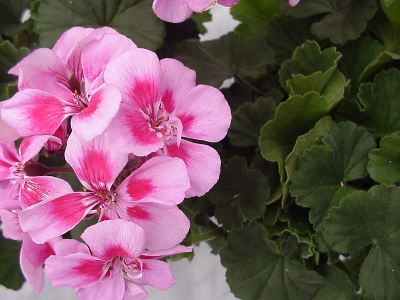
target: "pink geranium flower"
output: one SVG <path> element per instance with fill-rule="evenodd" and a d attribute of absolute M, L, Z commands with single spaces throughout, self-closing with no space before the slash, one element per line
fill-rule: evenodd
<path fill-rule="evenodd" d="M 123 172 L 122 177 L 117 178 L 128 161 L 128 155 L 114 152 L 110 144 L 106 142 L 103 136 L 98 136 L 89 142 L 85 142 L 77 138 L 74 133 L 69 137 L 65 155 L 66 161 L 70 164 L 86 191 L 69 193 L 50 201 L 45 201 L 29 207 L 19 212 L 22 227 L 24 231 L 29 233 L 35 242 L 42 243 L 52 238 L 63 234 L 73 228 L 87 215 L 99 214 L 101 220 L 121 218 L 132 221 L 143 227 L 147 237 L 146 249 L 157 250 L 172 246 L 181 242 L 186 235 L 190 225 L 186 216 L 175 206 L 183 201 L 185 192 L 189 186 L 189 180 L 184 163 L 180 159 L 165 157 L 154 157 L 145 162 L 128 176 Z"/>
<path fill-rule="evenodd" d="M 50 141 L 54 144 L 60 144 L 61 142 L 58 138 L 51 136 L 34 136 L 23 139 L 17 151 L 13 142 L 4 143 L 0 144 L 0 190 L 2 197 L 0 201 L 0 208 L 8 209 L 25 208 L 39 202 L 63 195 L 72 191 L 70 185 L 63 180 L 55 177 L 47 176 L 32 176 L 36 169 L 41 168 L 41 165 L 37 164 L 37 156 L 44 144 Z"/>
<path fill-rule="evenodd" d="M 158 151 L 158 154 L 181 158 L 185 163 L 188 170 L 190 181 L 190 189 L 186 192 L 187 197 L 203 195 L 215 184 L 219 177 L 220 169 L 220 157 L 214 149 L 208 146 L 194 143 L 185 138 L 210 142 L 220 141 L 226 134 L 231 120 L 231 112 L 228 104 L 221 92 L 217 89 L 209 86 L 201 85 L 196 86 L 195 72 L 174 59 L 164 59 L 160 61 L 153 52 L 143 49 L 135 49 L 124 53 L 109 63 L 106 69 L 104 77 L 106 83 L 117 86 L 122 94 L 122 102 L 118 113 L 111 123 L 106 132 L 110 142 L 121 152 L 132 153 L 139 156 L 145 156 Z"/>
<path fill-rule="evenodd" d="M 217 0 L 154 0 L 153 5 L 153 10 L 158 17 L 163 20 L 169 22 L 173 23 L 177 23 L 182 22 L 191 16 L 193 12 L 201 13 L 207 10 L 216 4 Z M 218 3 L 218 4 L 229 7 L 240 0 L 218 0 Z"/>
<path fill-rule="evenodd" d="M 145 299 L 148 294 L 142 285 L 150 285 L 158 289 L 165 290 L 172 286 L 175 281 L 168 264 L 158 259 L 164 256 L 191 251 L 193 247 L 175 246 L 169 249 L 153 252 L 145 251 L 146 237 L 142 228 L 132 222 L 121 220 L 108 220 L 87 228 L 81 236 L 87 246 L 74 240 L 63 240 L 55 245 L 56 255 L 49 257 L 46 261 L 46 273 L 55 287 L 64 286 L 75 288 L 78 296 L 81 300 L 104 299 L 114 300 L 131 299 Z"/>
<path fill-rule="evenodd" d="M 121 96 L 117 88 L 104 85 L 102 74 L 106 64 L 113 58 L 127 50 L 136 48 L 135 44 L 129 39 L 110 28 L 106 27 L 98 29 L 87 29 L 76 27 L 63 34 L 53 49 L 41 48 L 35 51 L 23 59 L 17 66 L 10 70 L 10 74 L 19 75 L 19 92 L 2 106 L 1 115 L 4 120 L 18 131 L 19 135 L 26 136 L 41 134 L 54 134 L 64 120 L 70 116 L 73 116 L 71 123 L 72 130 L 82 139 L 89 140 L 103 132 L 117 112 L 121 100 Z"/>

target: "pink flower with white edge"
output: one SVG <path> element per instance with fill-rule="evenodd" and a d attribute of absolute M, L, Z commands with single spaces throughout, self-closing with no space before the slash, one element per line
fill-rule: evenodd
<path fill-rule="evenodd" d="M 117 88 L 105 85 L 103 79 L 103 71 L 110 60 L 127 50 L 136 48 L 135 44 L 129 39 L 110 28 L 106 27 L 98 29 L 86 29 L 77 27 L 65 32 L 53 49 L 41 48 L 33 52 L 22 60 L 18 65 L 11 69 L 10 73 L 19 76 L 19 91 L 8 101 L 2 105 L 1 113 L 2 119 L 18 131 L 19 135 L 26 136 L 44 134 L 54 134 L 64 120 L 73 115 L 71 122 L 72 129 L 81 139 L 89 140 L 103 132 L 117 112 L 121 101 L 121 95 Z"/>
<path fill-rule="evenodd" d="M 200 13 L 204 12 L 212 7 L 217 3 L 224 6 L 229 7 L 241 0 L 175 0 L 154 0 L 152 5 L 154 13 L 161 19 L 168 22 L 173 23 L 179 23 L 184 21 L 190 17 L 193 12 Z"/>
<path fill-rule="evenodd" d="M 149 285 L 161 290 L 166 290 L 174 284 L 175 280 L 168 264 L 157 259 L 165 256 L 192 251 L 193 247 L 186 247 L 179 245 L 156 252 L 145 251 L 146 235 L 141 227 L 131 222 L 122 220 L 107 220 L 94 225 L 86 229 L 80 237 L 85 241 L 86 245 L 73 240 L 62 240 L 54 246 L 57 254 L 48 258 L 45 264 L 46 273 L 55 287 L 65 286 L 76 289 L 78 297 L 83 300 L 104 299 L 112 300 L 133 299 L 145 299 L 148 294 L 142 285 Z"/>
<path fill-rule="evenodd" d="M 181 242 L 188 232 L 190 223 L 185 214 L 175 206 L 183 201 L 185 192 L 189 186 L 189 181 L 185 165 L 180 159 L 165 157 L 155 157 L 146 161 L 129 175 L 124 172 L 118 177 L 127 163 L 128 155 L 114 152 L 112 146 L 106 142 L 103 136 L 99 136 L 88 142 L 84 142 L 72 133 L 68 140 L 65 155 L 66 160 L 73 169 L 86 191 L 69 193 L 50 201 L 45 201 L 29 207 L 19 212 L 22 229 L 30 234 L 33 240 L 38 243 L 42 243 L 53 237 L 61 235 L 73 228 L 87 215 L 99 214 L 100 221 L 110 219 L 122 219 L 129 220 L 143 227 L 147 237 L 146 248 L 152 250 L 157 250 L 172 246 Z"/>
<path fill-rule="evenodd" d="M 17 152 L 14 142 L 4 143 L 0 144 L 0 190 L 2 194 L 2 198 L 0 201 L 0 208 L 8 209 L 25 208 L 36 203 L 66 194 L 72 192 L 72 189 L 68 183 L 61 179 L 49 176 L 32 176 L 36 169 L 42 169 L 41 165 L 36 162 L 37 156 L 43 145 L 49 141 L 55 144 L 60 144 L 61 142 L 58 138 L 51 136 L 45 135 L 43 136 L 34 136 L 26 138 L 22 141 Z"/>
<path fill-rule="evenodd" d="M 2 229 L 4 237 L 15 240 L 22 240 L 20 255 L 20 267 L 24 276 L 36 293 L 40 293 L 44 286 L 45 282 L 45 278 L 43 266 L 48 257 L 55 254 L 54 248 L 54 244 L 63 239 L 59 237 L 54 238 L 44 244 L 37 244 L 33 242 L 29 235 L 21 230 L 17 213 L 1 209 L 0 210 L 0 214 L 3 226 Z"/>
<path fill-rule="evenodd" d="M 220 170 L 220 157 L 214 149 L 206 145 L 194 143 L 186 139 L 217 142 L 225 137 L 231 121 L 231 113 L 229 105 L 221 92 L 215 88 L 203 85 L 196 85 L 195 72 L 174 59 L 164 59 L 160 61 L 153 52 L 138 48 L 124 53 L 109 63 L 104 74 L 105 82 L 118 87 L 122 94 L 122 102 L 118 113 L 105 133 L 117 151 L 132 153 L 138 156 L 145 156 L 153 152 L 182 159 L 186 165 L 190 180 L 190 187 L 185 197 L 199 196 L 203 195 L 218 181 Z"/>

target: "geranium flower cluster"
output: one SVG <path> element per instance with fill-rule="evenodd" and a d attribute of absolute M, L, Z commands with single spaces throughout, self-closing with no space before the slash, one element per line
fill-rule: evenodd
<path fill-rule="evenodd" d="M 213 87 L 196 84 L 195 72 L 173 59 L 158 59 L 155 53 L 138 47 L 129 39 L 108 27 L 94 29 L 75 27 L 64 33 L 52 49 L 39 48 L 24 59 L 9 72 L 19 77 L 18 86 L 19 90 L 11 99 L 1 102 L 0 135 L 0 214 L 3 225 L 3 234 L 9 238 L 22 240 L 20 262 L 23 273 L 36 292 L 40 292 L 44 284 L 43 263 L 47 275 L 55 286 L 67 286 L 75 289 L 80 299 L 142 299 L 148 296 L 143 284 L 166 290 L 175 283 L 168 264 L 158 259 L 166 256 L 192 251 L 193 247 L 180 245 L 189 230 L 189 220 L 178 207 L 185 197 L 202 196 L 218 181 L 220 169 L 220 157 L 212 147 L 194 141 L 218 142 L 226 135 L 231 119 L 230 109 L 222 93 Z M 88 217 L 98 218 L 98 222 L 85 230 L 81 236 L 84 243 L 62 237 Z M 61 167 L 52 167 L 41 164 L 39 153 L 64 157 L 67 164 Z M 82 187 L 73 189 L 67 181 L 51 175 L 67 171 L 74 172 Z"/>

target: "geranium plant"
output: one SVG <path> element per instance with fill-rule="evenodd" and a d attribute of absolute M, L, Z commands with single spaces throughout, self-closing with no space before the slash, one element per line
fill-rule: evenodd
<path fill-rule="evenodd" d="M 351 299 L 400 300 L 400 142 L 400 0 L 250 0 L 230 1 L 190 0 L 95 0 L 91 1 L 45 0 L 0 0 L 0 212 L 2 234 L 0 238 L 0 285 L 17 290 L 25 280 L 40 294 L 46 276 L 55 285 L 73 288 L 80 299 L 143 299 L 147 297 L 146 285 L 165 290 L 176 282 L 167 263 L 171 259 L 192 258 L 195 245 L 207 242 L 226 269 L 226 280 L 234 296 L 241 299 L 302 300 Z M 214 40 L 200 41 L 199 37 L 206 32 L 205 23 L 212 19 L 208 9 L 214 5 L 229 6 L 232 17 L 240 23 L 233 31 Z M 27 20 L 21 21 L 21 13 L 29 11 Z"/>

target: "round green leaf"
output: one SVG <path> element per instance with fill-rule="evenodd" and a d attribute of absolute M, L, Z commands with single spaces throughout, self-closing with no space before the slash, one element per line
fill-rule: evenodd
<path fill-rule="evenodd" d="M 380 183 L 383 183 L 388 185 L 400 182 L 400 131 L 397 131 L 392 134 L 381 139 L 380 144 L 380 148 L 372 150 L 369 154 L 370 161 L 368 164 L 368 171 L 372 179 Z"/>
<path fill-rule="evenodd" d="M 278 253 L 276 245 L 272 241 L 265 239 L 265 234 L 260 225 L 255 223 L 246 227 L 239 231 L 230 233 L 227 240 L 227 246 L 220 250 L 221 261 L 222 265 L 227 269 L 226 274 L 227 281 L 232 291 L 237 298 L 248 300 L 270 299 L 289 300 L 301 300 L 309 299 L 323 282 L 324 278 L 315 272 L 306 270 L 304 266 L 298 262 L 292 261 L 286 257 Z"/>
<path fill-rule="evenodd" d="M 400 299 L 400 278 L 398 275 L 400 272 L 400 254 L 399 250 L 400 244 L 400 187 L 392 186 L 388 187 L 382 185 L 372 187 L 368 192 L 358 191 L 349 195 L 341 201 L 340 206 L 331 209 L 324 223 L 324 237 L 332 249 L 341 253 L 348 253 L 359 249 L 365 246 L 371 245 L 371 249 L 362 265 L 360 272 L 360 284 L 366 295 L 378 299 L 387 300 Z"/>
<path fill-rule="evenodd" d="M 334 206 L 339 204 L 341 198 L 355 190 L 346 183 L 367 177 L 368 152 L 376 146 L 373 138 L 363 127 L 357 127 L 354 123 L 348 122 L 343 123 L 338 123 L 329 134 L 324 135 L 323 140 L 324 146 L 315 146 L 310 149 L 305 151 L 299 162 L 299 168 L 293 175 L 290 187 L 290 193 L 296 198 L 296 202 L 302 206 L 311 208 L 310 213 L 310 222 L 313 223 L 315 228 L 321 230 L 323 221 L 330 207 Z"/>
<path fill-rule="evenodd" d="M 40 45 L 51 48 L 62 33 L 73 26 L 92 27 L 110 26 L 133 40 L 138 46 L 154 50 L 158 48 L 163 43 L 164 31 L 164 26 L 162 21 L 156 17 L 152 9 L 152 0 L 103 0 L 81 1 L 57 0 L 42 0 L 38 9 L 33 11 L 33 15 L 37 21 L 37 25 L 40 35 Z"/>

